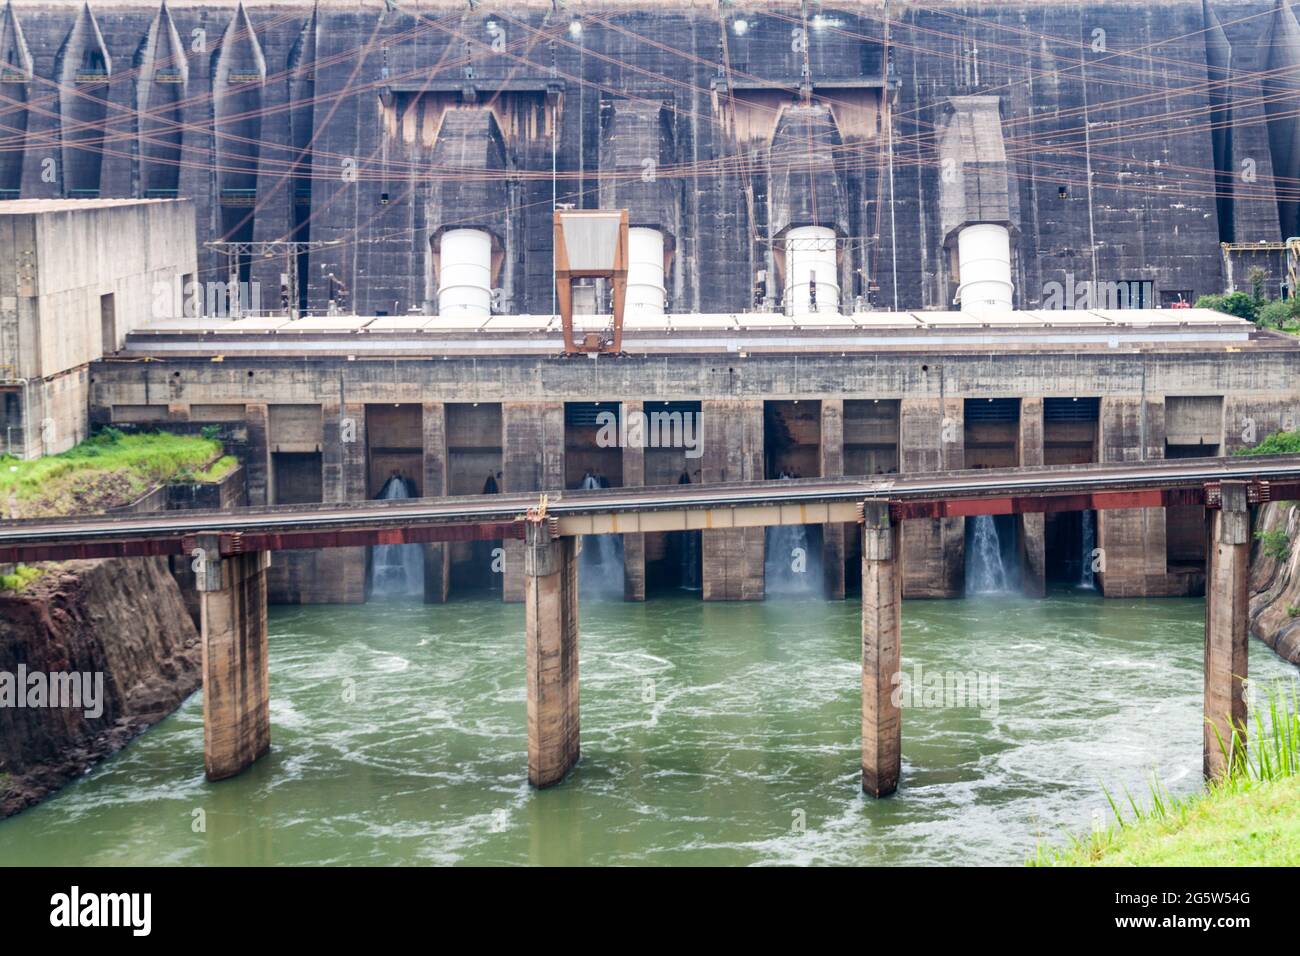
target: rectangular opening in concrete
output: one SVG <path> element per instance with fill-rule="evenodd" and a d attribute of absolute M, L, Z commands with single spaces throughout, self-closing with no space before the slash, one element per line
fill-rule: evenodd
<path fill-rule="evenodd" d="M 1020 398 L 982 398 L 964 400 L 964 460 L 966 469 L 1001 468 L 1017 467 L 1020 463 L 1019 442 Z"/>
<path fill-rule="evenodd" d="M 565 404 L 565 487 L 572 489 L 587 487 L 621 487 L 623 482 L 621 431 L 621 402 L 569 402 Z"/>
<path fill-rule="evenodd" d="M 688 422 L 696 447 L 688 448 L 685 442 L 666 441 L 644 448 L 644 484 L 650 486 L 700 483 L 702 479 L 700 449 L 701 403 L 697 401 L 678 402 L 645 402 L 643 409 L 648 421 L 653 423 L 655 414 L 669 417 L 663 420 L 685 437 Z M 700 531 L 681 532 L 649 532 L 644 535 L 647 592 L 685 591 L 700 592 L 702 579 Z"/>
<path fill-rule="evenodd" d="M 770 479 L 816 478 L 821 476 L 821 402 L 817 400 L 773 401 L 764 402 L 764 436 L 765 478 Z M 812 595 L 822 593 L 824 580 L 822 570 L 823 532 L 820 525 L 768 527 L 765 531 L 764 592 L 768 597 Z"/>
<path fill-rule="evenodd" d="M 1217 456 L 1223 447 L 1223 398 L 1219 396 L 1168 396 L 1165 402 L 1166 441 L 1165 456 L 1168 460 Z M 1199 577 L 1205 571 L 1205 509 L 1196 505 L 1185 505 L 1166 508 L 1166 563 L 1169 574 Z"/>
<path fill-rule="evenodd" d="M 2 389 L 0 393 L 0 439 L 3 443 L 4 454 L 16 457 L 25 457 L 21 389 Z"/>
<path fill-rule="evenodd" d="M 385 495 L 385 490 L 393 478 L 399 478 L 406 484 L 405 495 L 397 493 L 396 497 L 420 497 L 423 493 L 423 424 L 422 407 L 418 404 L 371 404 L 366 406 L 366 436 L 368 448 L 368 492 L 371 499 Z M 394 496 L 390 489 L 389 496 Z"/>
<path fill-rule="evenodd" d="M 500 403 L 456 403 L 446 405 L 447 476 L 448 494 L 455 496 L 500 493 L 503 489 L 502 410 Z M 500 590 L 502 583 L 503 560 L 502 541 L 457 542 L 447 545 L 451 561 L 450 584 L 453 591 Z"/>
<path fill-rule="evenodd" d="M 1070 465 L 1092 463 L 1098 460 L 1100 398 L 1081 397 L 1055 397 L 1043 399 L 1043 459 L 1045 465 Z M 1083 587 L 1093 587 L 1094 550 L 1096 546 L 1096 512 L 1053 512 L 1044 517 L 1044 554 L 1046 579 L 1056 584 Z"/>
<path fill-rule="evenodd" d="M 322 455 L 318 452 L 273 452 L 271 456 L 272 472 L 273 504 L 310 504 L 322 502 Z"/>
<path fill-rule="evenodd" d="M 1044 398 L 1043 419 L 1043 456 L 1045 465 L 1062 465 L 1092 463 L 1098 460 L 1097 443 L 1100 399 L 1096 397 L 1077 397 L 1073 398 Z"/>
<path fill-rule="evenodd" d="M 764 402 L 764 435 L 765 479 L 791 478 L 820 478 L 821 401 L 817 400 L 787 400 Z"/>
<path fill-rule="evenodd" d="M 275 504 L 322 502 L 322 414 L 320 404 L 282 404 L 268 406 L 267 429 L 268 447 L 271 457 L 269 500 Z"/>
<path fill-rule="evenodd" d="M 102 354 L 109 355 L 117 352 L 119 347 L 117 325 L 115 298 L 114 293 L 100 295 L 100 310 L 101 342 Z"/>
<path fill-rule="evenodd" d="M 844 471 L 846 475 L 863 476 L 893 474 L 898 472 L 900 435 L 900 401 L 892 399 L 846 400 L 844 404 Z"/>
<path fill-rule="evenodd" d="M 622 404 L 616 402 L 570 402 L 565 404 L 565 445 L 564 449 L 565 487 L 572 489 L 590 489 L 606 487 L 621 487 L 623 483 L 623 435 Z M 625 585 L 625 557 L 622 536 L 617 534 L 583 535 L 578 562 L 579 585 L 583 598 L 622 599 Z M 647 436 L 636 438 L 629 430 L 626 441 L 644 444 Z"/>

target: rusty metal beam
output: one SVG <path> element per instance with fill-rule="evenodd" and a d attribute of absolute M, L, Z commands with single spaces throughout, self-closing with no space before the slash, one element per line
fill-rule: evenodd
<path fill-rule="evenodd" d="M 891 501 L 891 516 L 896 520 L 997 515 L 1048 513 L 1093 510 L 1107 510 L 1201 504 L 1205 503 L 1205 490 L 1198 488 L 1154 489 L 1092 492 L 1088 494 L 1007 496 L 972 498 L 961 498 L 927 501 Z"/>

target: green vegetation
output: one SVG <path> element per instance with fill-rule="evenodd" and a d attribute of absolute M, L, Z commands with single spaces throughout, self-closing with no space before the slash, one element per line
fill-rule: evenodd
<path fill-rule="evenodd" d="M 33 581 L 41 576 L 43 572 L 41 569 L 19 563 L 12 574 L 0 575 L 0 591 L 21 592 Z"/>
<path fill-rule="evenodd" d="M 220 443 L 210 438 L 163 433 L 125 434 L 110 427 L 64 453 L 27 461 L 9 457 L 0 458 L 0 512 L 15 517 L 94 512 L 126 504 L 155 484 L 174 478 L 181 472 L 204 468 L 222 452 Z"/>
<path fill-rule="evenodd" d="M 172 480 L 184 483 L 214 483 L 219 481 L 239 466 L 238 459 L 234 456 L 226 455 L 213 462 L 205 468 L 197 471 L 184 470 L 176 474 Z"/>
<path fill-rule="evenodd" d="M 1239 317 L 1257 324 L 1262 328 L 1270 328 L 1292 333 L 1300 333 L 1300 298 L 1294 297 L 1284 300 L 1272 299 L 1267 296 L 1267 272 L 1259 267 L 1254 267 L 1247 273 L 1247 280 L 1251 287 L 1250 293 L 1239 291 L 1227 294 L 1203 295 L 1195 303 L 1195 307 L 1210 309 Z"/>
<path fill-rule="evenodd" d="M 1242 292 L 1236 292 L 1226 295 L 1209 295 L 1201 296 L 1195 304 L 1196 308 L 1211 309 L 1248 320 L 1254 323 L 1257 319 L 1260 306 L 1249 294 Z"/>
<path fill-rule="evenodd" d="M 1300 453 L 1300 431 L 1292 432 L 1278 432 L 1270 435 L 1253 447 L 1238 449 L 1234 454 L 1238 456 L 1292 454 Z"/>
<path fill-rule="evenodd" d="M 1029 865 L 1130 865 L 1197 866 L 1220 865 L 1300 865 L 1300 697 L 1293 688 L 1289 701 L 1280 688 L 1267 695 L 1267 706 L 1253 708 L 1253 723 L 1247 748 L 1236 731 L 1230 741 L 1219 740 L 1219 747 L 1231 769 L 1224 779 L 1211 783 L 1203 793 L 1176 799 L 1156 780 L 1151 784 L 1149 805 L 1142 805 L 1125 793 L 1126 808 L 1107 792 L 1116 823 L 1083 839 L 1075 837 L 1067 848 L 1039 848 Z"/>
<path fill-rule="evenodd" d="M 1291 543 L 1289 537 L 1285 529 L 1279 528 L 1269 531 L 1260 530 L 1255 532 L 1255 538 L 1261 542 L 1261 549 L 1265 555 L 1279 562 L 1284 562 L 1290 557 Z"/>

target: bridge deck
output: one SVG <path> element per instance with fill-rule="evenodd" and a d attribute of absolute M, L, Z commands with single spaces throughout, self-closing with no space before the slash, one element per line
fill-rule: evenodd
<path fill-rule="evenodd" d="M 1213 485 L 1225 479 L 1250 481 L 1256 500 L 1300 500 L 1300 455 L 1191 459 L 848 478 L 787 480 L 548 492 L 548 516 L 555 519 L 559 535 L 641 532 L 857 521 L 859 503 L 870 498 L 887 500 L 896 519 L 1204 504 L 1215 508 Z M 539 503 L 538 493 L 327 504 L 24 520 L 0 526 L 0 562 L 172 554 L 190 551 L 195 534 L 223 535 L 222 551 L 276 550 L 523 537 L 524 512 Z"/>
<path fill-rule="evenodd" d="M 1226 479 L 1253 481 L 1259 501 L 1300 498 L 1300 454 L 1254 458 L 1209 458 L 879 476 L 659 486 L 547 493 L 547 512 L 561 536 L 855 521 L 863 498 L 886 499 L 896 519 L 1196 505 L 1218 505 L 1206 488 Z M 218 511 L 169 511 L 144 514 L 25 520 L 0 524 L 0 562 L 37 561 L 184 553 L 194 535 L 223 535 L 226 551 L 271 550 L 522 537 L 525 511 L 538 505 L 539 493 L 347 503 L 343 505 L 292 505 Z"/>

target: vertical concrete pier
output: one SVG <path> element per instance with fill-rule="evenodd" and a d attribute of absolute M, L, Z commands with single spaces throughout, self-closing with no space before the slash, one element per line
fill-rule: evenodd
<path fill-rule="evenodd" d="M 630 533 L 622 535 L 624 556 L 624 600 L 629 601 L 646 601 L 646 566 L 645 535 L 641 533 Z M 645 487 L 645 445 L 629 442 L 622 448 L 622 485 L 628 488 Z M 621 411 L 622 421 L 628 421 L 631 415 L 644 415 L 644 403 L 639 401 L 623 401 Z"/>
<path fill-rule="evenodd" d="M 446 405 L 441 402 L 424 402 L 422 406 L 423 474 L 422 497 L 440 497 L 448 494 L 448 458 L 446 416 Z M 429 604 L 447 603 L 450 591 L 450 548 L 442 542 L 423 545 L 424 589 L 424 603 Z"/>
<path fill-rule="evenodd" d="M 216 536 L 204 536 L 197 541 L 203 557 L 196 578 L 200 595 L 206 774 L 209 780 L 219 780 L 239 774 L 270 749 L 270 732 L 267 621 L 267 553 L 261 552 L 221 557 Z"/>
<path fill-rule="evenodd" d="M 902 574 L 899 566 L 900 548 L 899 526 L 890 521 L 888 503 L 868 500 L 864 506 L 864 520 L 862 556 L 862 787 L 865 792 L 875 797 L 887 796 L 897 789 L 901 768 L 901 710 L 895 694 L 896 678 L 901 668 L 901 626 Z"/>
<path fill-rule="evenodd" d="M 524 547 L 524 594 L 526 629 L 528 762 L 529 782 L 540 789 L 559 782 L 579 759 L 578 603 L 576 539 L 569 537 L 551 540 L 549 524 L 543 520 L 528 522 Z"/>
<path fill-rule="evenodd" d="M 825 478 L 843 476 L 845 472 L 844 455 L 844 399 L 822 399 L 821 404 L 820 453 L 820 475 Z M 825 524 L 823 528 L 822 560 L 825 592 L 826 597 L 835 600 L 842 600 L 846 594 L 845 571 L 845 524 Z"/>
<path fill-rule="evenodd" d="M 1246 726 L 1246 706 L 1243 694 L 1243 682 L 1247 676 L 1248 634 L 1248 578 L 1250 543 L 1250 520 L 1246 483 L 1225 481 L 1221 485 L 1221 506 L 1219 510 L 1207 510 L 1210 536 L 1207 576 L 1204 675 L 1204 716 L 1203 743 L 1204 773 L 1207 778 L 1220 776 L 1228 770 L 1223 747 L 1230 747 L 1234 728 L 1244 743 Z"/>
<path fill-rule="evenodd" d="M 1046 591 L 1045 514 L 1038 513 L 1017 515 L 1021 586 L 1026 596 L 1043 597 Z M 1023 467 L 1044 465 L 1044 407 L 1042 398 L 1022 398 L 1020 408 L 1018 447 L 1019 451 L 1019 465 Z"/>
<path fill-rule="evenodd" d="M 564 485 L 564 402 L 515 403 L 507 402 L 502 404 L 502 432 L 504 484 L 501 490 L 506 493 L 539 492 L 562 489 Z M 523 545 L 516 539 L 504 542 L 505 554 L 503 600 L 507 603 L 518 603 L 525 600 Z"/>

